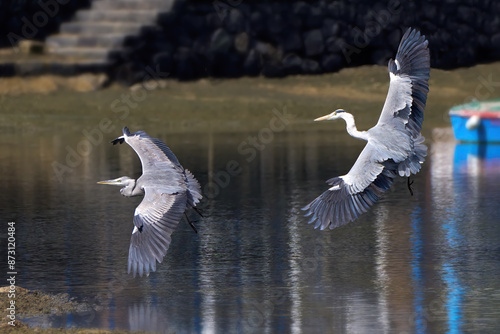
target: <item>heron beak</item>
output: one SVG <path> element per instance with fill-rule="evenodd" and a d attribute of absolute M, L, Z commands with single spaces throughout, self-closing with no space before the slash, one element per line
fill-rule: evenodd
<path fill-rule="evenodd" d="M 321 121 L 328 120 L 331 114 L 329 114 L 324 116 L 314 119 L 316 120 L 313 121 Z"/>
<path fill-rule="evenodd" d="M 119 183 L 117 179 L 112 179 L 114 180 L 106 180 L 97 182 L 97 184 L 103 184 L 114 185 L 118 185 Z"/>

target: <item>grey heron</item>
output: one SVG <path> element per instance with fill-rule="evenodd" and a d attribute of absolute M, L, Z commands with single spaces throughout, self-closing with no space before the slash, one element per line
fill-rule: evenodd
<path fill-rule="evenodd" d="M 419 171 L 427 153 L 427 147 L 423 144 L 424 138 L 420 133 L 424 116 L 424 110 L 426 103 L 430 70 L 430 59 L 427 39 L 417 31 L 410 28 L 405 32 L 400 43 L 395 60 L 391 59 L 388 64 L 390 83 L 387 97 L 377 124 L 366 131 L 357 131 L 353 115 L 340 109 L 314 120 L 317 121 L 343 119 L 346 123 L 346 128 L 349 135 L 368 142 L 347 174 L 329 179 L 330 188 L 304 207 L 310 223 L 315 223 L 314 227 L 323 230 L 327 227 L 331 229 L 351 222 L 367 211 L 391 186 L 396 176 L 409 177 Z M 408 178 L 408 186 L 411 192 L 411 185 Z"/>
<path fill-rule="evenodd" d="M 130 145 L 139 156 L 142 166 L 142 175 L 136 180 L 126 176 L 121 177 L 111 180 L 101 181 L 97 184 L 124 186 L 120 191 L 123 196 L 144 196 L 143 200 L 135 210 L 133 221 L 134 225 L 129 248 L 128 267 L 128 273 L 133 272 L 134 277 L 137 273 L 141 276 L 156 270 L 156 260 L 159 264 L 165 256 L 171 242 L 171 235 L 184 215 L 194 230 L 196 229 L 185 213 L 187 209 L 192 208 L 198 212 L 195 207 L 202 197 L 199 183 L 194 177 L 191 172 L 183 168 L 174 154 L 160 139 L 152 138 L 143 131 L 132 133 L 124 126 L 123 135 L 112 141 L 113 145 L 125 142 Z"/>

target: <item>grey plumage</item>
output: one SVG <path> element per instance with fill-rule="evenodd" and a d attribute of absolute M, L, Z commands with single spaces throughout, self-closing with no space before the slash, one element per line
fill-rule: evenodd
<path fill-rule="evenodd" d="M 200 185 L 191 172 L 183 168 L 174 154 L 161 140 L 151 137 L 141 130 L 131 134 L 126 126 L 123 130 L 123 136 L 119 137 L 111 142 L 114 144 L 126 142 L 137 152 L 142 164 L 142 176 L 135 180 L 125 176 L 117 179 L 97 182 L 97 183 L 124 186 L 120 191 L 124 196 L 137 196 L 144 195 L 144 198 L 135 211 L 133 220 L 134 226 L 129 249 L 128 272 L 132 272 L 134 276 L 138 273 L 142 276 L 156 270 L 156 262 L 161 263 L 170 245 L 172 232 L 176 229 L 178 223 L 187 209 L 195 207 L 202 197 Z"/>
<path fill-rule="evenodd" d="M 374 127 L 366 131 L 358 131 L 355 126 L 354 117 L 343 110 L 337 110 L 330 114 L 316 119 L 318 121 L 342 118 L 346 121 L 348 133 L 354 137 L 368 142 L 355 163 L 347 174 L 326 181 L 332 187 L 303 208 L 310 219 L 308 223 L 313 223 L 322 230 L 328 227 L 332 229 L 350 222 L 369 209 L 389 189 L 397 175 L 407 177 L 418 172 L 425 159 L 427 148 L 423 143 L 424 139 L 420 134 L 428 90 L 428 82 L 430 71 L 430 60 L 427 40 L 416 30 L 408 29 L 403 36 L 397 52 L 395 60 L 390 60 L 388 66 L 390 77 L 389 91 L 378 122 Z"/>

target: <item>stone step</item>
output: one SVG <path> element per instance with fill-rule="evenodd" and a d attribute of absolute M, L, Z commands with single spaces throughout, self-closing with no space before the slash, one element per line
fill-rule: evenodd
<path fill-rule="evenodd" d="M 128 36 L 140 34 L 141 29 L 155 24 L 159 13 L 165 13 L 171 10 L 174 0 L 93 0 L 90 9 L 84 9 L 77 11 L 72 21 L 61 24 L 59 33 L 48 37 L 45 42 L 47 52 L 43 57 L 50 60 L 27 62 L 22 62 L 12 65 L 15 70 L 14 72 L 31 74 L 42 73 L 63 73 L 67 74 L 80 73 L 87 71 L 98 72 L 108 69 L 116 52 L 121 50 L 124 41 Z"/>
<path fill-rule="evenodd" d="M 119 33 L 113 33 L 109 34 L 94 34 L 90 35 L 80 34 L 61 34 L 49 36 L 46 40 L 46 44 L 49 48 L 68 47 L 75 47 L 79 46 L 84 47 L 97 47 L 118 48 L 122 46 L 123 42 L 126 37 L 126 35 Z"/>
<path fill-rule="evenodd" d="M 113 10 L 120 9 L 129 9 L 142 10 L 151 9 L 155 10 L 168 11 L 172 7 L 174 0 L 145 0 L 141 1 L 133 0 L 99 0 L 97 1 L 93 1 L 91 9 L 96 9 L 100 10 L 105 9 L 109 9 Z"/>
<path fill-rule="evenodd" d="M 158 15 L 158 11 L 150 9 L 148 10 L 136 10 L 120 9 L 116 10 L 106 9 L 101 10 L 81 10 L 76 13 L 76 20 L 81 22 L 86 21 L 98 21 L 121 22 L 143 23 L 147 23 L 151 24 L 155 23 L 156 19 Z"/>
<path fill-rule="evenodd" d="M 139 32 L 143 24 L 139 23 L 127 22 L 69 22 L 61 24 L 60 33 L 67 34 L 99 34 L 114 33 L 131 34 L 135 34 Z"/>
<path fill-rule="evenodd" d="M 108 56 L 112 50 L 110 48 L 102 47 L 59 47 L 57 48 L 48 49 L 50 53 L 58 56 L 78 58 L 81 59 L 85 59 L 90 62 L 100 61 L 104 62 L 108 60 Z"/>

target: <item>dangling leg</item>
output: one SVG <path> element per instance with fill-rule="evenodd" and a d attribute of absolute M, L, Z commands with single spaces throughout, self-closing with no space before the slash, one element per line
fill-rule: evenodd
<path fill-rule="evenodd" d="M 410 181 L 410 177 L 408 177 L 407 180 L 407 185 L 410 192 L 411 196 L 413 196 L 413 191 L 411 185 L 412 185 L 414 181 L 412 181 L 414 180 Z"/>
<path fill-rule="evenodd" d="M 204 217 L 199 209 L 195 207 L 192 207 L 194 210 L 195 211 L 203 218 Z"/>
<path fill-rule="evenodd" d="M 184 213 L 184 215 L 186 219 L 196 234 L 197 232 L 198 234 L 198 232 L 195 226 L 189 219 L 186 213 Z"/>

